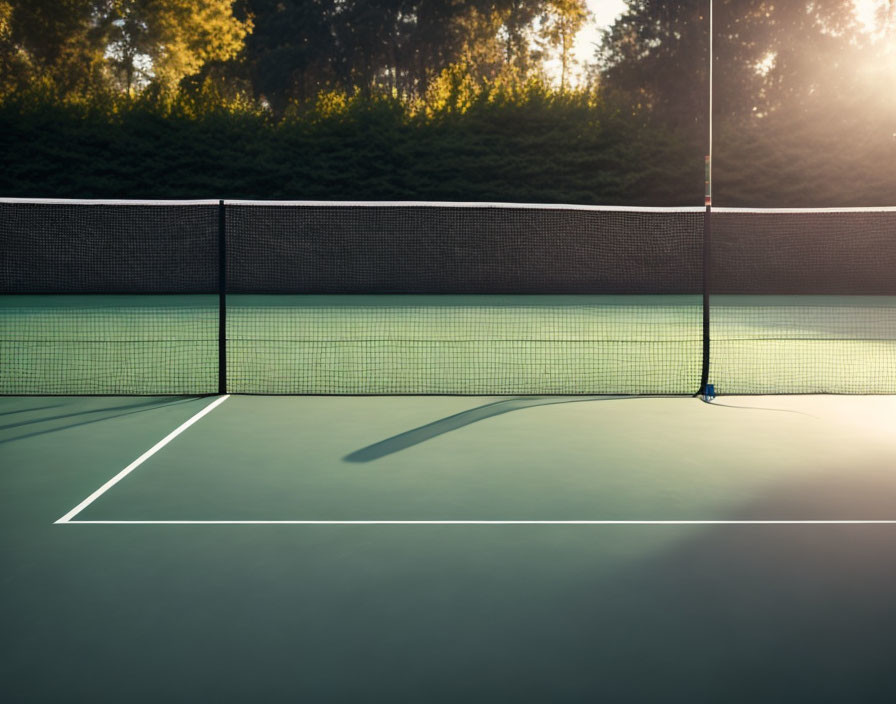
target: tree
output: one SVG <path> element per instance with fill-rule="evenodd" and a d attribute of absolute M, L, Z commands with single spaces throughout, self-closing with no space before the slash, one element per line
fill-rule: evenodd
<path fill-rule="evenodd" d="M 4 96 L 13 91 L 16 85 L 16 79 L 27 70 L 19 55 L 12 36 L 12 15 L 13 9 L 11 3 L 6 0 L 0 0 L 0 96 Z"/>
<path fill-rule="evenodd" d="M 334 40 L 331 30 L 332 17 L 336 10 L 337 0 L 248 0 L 244 11 L 254 19 L 254 30 L 246 39 L 246 46 L 236 62 L 242 65 L 249 79 L 255 98 L 262 100 L 281 115 L 291 99 L 304 104 L 320 92 L 333 86 L 335 77 L 334 52 Z"/>
<path fill-rule="evenodd" d="M 544 56 L 536 51 L 541 33 L 549 31 L 552 36 L 543 43 L 560 51 L 567 79 L 573 39 L 585 19 L 583 0 L 332 0 L 246 0 L 255 22 L 255 32 L 248 37 L 244 56 L 257 98 L 261 97 L 279 113 L 291 102 L 307 104 L 323 91 L 334 90 L 365 96 L 382 95 L 411 101 L 425 97 L 433 83 L 443 80 L 445 74 L 462 74 L 479 86 L 512 76 L 522 81 L 536 73 Z"/>
<path fill-rule="evenodd" d="M 815 0 L 811 2 L 772 2 L 768 0 L 715 0 L 714 113 L 719 119 L 761 117 L 784 107 L 817 101 L 821 94 L 849 90 L 849 64 L 839 59 L 850 53 L 857 37 L 857 24 L 851 3 L 840 0 Z M 642 106 L 648 107 L 668 124 L 679 129 L 694 130 L 704 123 L 707 105 L 708 21 L 709 0 L 630 0 L 627 12 L 611 27 L 598 54 L 604 84 L 608 90 L 620 92 Z"/>
<path fill-rule="evenodd" d="M 94 3 L 90 0 L 3 0 L 0 4 L 0 66 L 2 70 L 0 89 L 5 94 L 26 88 L 38 81 L 64 95 L 90 95 L 102 81 L 103 48 L 94 18 Z"/>
<path fill-rule="evenodd" d="M 129 94 L 137 88 L 153 83 L 165 90 L 173 90 L 184 77 L 197 73 L 204 64 L 213 61 L 222 61 L 234 57 L 242 47 L 244 38 L 252 28 L 251 19 L 240 20 L 233 16 L 231 0 L 106 0 L 98 6 L 99 22 L 107 31 L 106 55 L 122 89 Z"/>
<path fill-rule="evenodd" d="M 0 88 L 6 93 L 27 88 L 37 82 L 53 88 L 60 97 L 83 97 L 116 88 L 129 94 L 152 83 L 165 90 L 173 90 L 183 77 L 195 74 L 204 64 L 235 57 L 252 25 L 249 19 L 238 19 L 233 16 L 230 0 L 0 0 L 0 65 L 4 69 Z"/>
<path fill-rule="evenodd" d="M 541 31 L 542 41 L 552 48 L 558 51 L 561 66 L 560 87 L 561 91 L 565 91 L 568 85 L 570 72 L 573 58 L 572 53 L 577 35 L 580 31 L 590 15 L 584 0 L 549 0 L 541 16 Z"/>
<path fill-rule="evenodd" d="M 896 156 L 892 125 L 896 124 L 896 56 L 892 35 L 887 36 L 888 18 L 892 18 L 892 2 L 879 3 L 878 25 L 871 32 L 859 23 L 853 3 L 840 0 L 777 2 L 769 0 L 715 0 L 714 56 L 715 194 L 718 202 L 728 205 L 766 205 L 791 206 L 842 203 L 844 193 L 861 182 L 865 204 L 881 204 L 885 184 L 892 183 L 892 164 Z M 698 149 L 705 145 L 707 110 L 707 0 L 688 2 L 633 0 L 626 14 L 611 28 L 602 46 L 603 89 L 623 94 L 629 103 L 644 106 L 653 119 L 652 126 L 669 125 Z"/>

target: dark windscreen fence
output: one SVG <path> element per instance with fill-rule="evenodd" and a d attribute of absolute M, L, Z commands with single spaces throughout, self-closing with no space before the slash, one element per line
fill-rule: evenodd
<path fill-rule="evenodd" d="M 700 387 L 708 341 L 709 381 L 719 393 L 896 393 L 896 209 L 838 210 L 712 210 L 710 241 L 702 208 L 643 208 L 431 203 L 0 201 L 0 394 L 197 394 L 217 392 L 299 394 L 694 394 Z M 709 281 L 709 307 L 704 307 L 704 281 Z M 711 251 L 704 270 L 704 243 Z"/>
<path fill-rule="evenodd" d="M 783 209 L 763 210 L 714 208 L 712 212 L 712 293 L 739 295 L 871 295 L 894 296 L 896 291 L 896 208 L 830 210 L 816 209 Z"/>
<path fill-rule="evenodd" d="M 228 291 L 235 293 L 311 294 L 700 294 L 702 285 L 702 210 L 470 204 L 309 203 L 298 207 L 294 204 L 236 203 L 227 205 Z"/>
<path fill-rule="evenodd" d="M 760 210 L 718 208 L 712 210 L 711 329 L 710 375 L 721 393 L 896 393 L 896 208 Z"/>
<path fill-rule="evenodd" d="M 0 294 L 171 294 L 216 293 L 218 288 L 218 237 L 217 202 L 63 201 L 0 201 L 0 222 L 2 226 L 2 246 L 0 250 Z"/>

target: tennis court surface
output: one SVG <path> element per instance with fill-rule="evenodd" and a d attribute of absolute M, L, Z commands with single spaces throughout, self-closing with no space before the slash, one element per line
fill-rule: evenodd
<path fill-rule="evenodd" d="M 896 618 L 896 216 L 892 209 L 767 211 L 438 204 L 153 203 L 0 201 L 0 372 L 1 692 L 8 701 L 340 701 L 885 702 L 896 696 L 891 647 Z"/>

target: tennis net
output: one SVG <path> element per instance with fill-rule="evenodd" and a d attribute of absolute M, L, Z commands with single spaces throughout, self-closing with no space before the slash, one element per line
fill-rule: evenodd
<path fill-rule="evenodd" d="M 896 393 L 896 209 L 798 210 L 713 209 L 710 221 L 703 208 L 630 208 L 493 204 L 194 201 L 0 201 L 0 394 L 198 394 L 222 392 L 296 394 L 695 394 L 705 371 L 721 393 Z"/>

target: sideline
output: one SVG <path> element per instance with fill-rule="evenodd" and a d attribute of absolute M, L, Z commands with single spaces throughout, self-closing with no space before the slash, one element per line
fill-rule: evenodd
<path fill-rule="evenodd" d="M 227 400 L 230 396 L 226 395 L 219 398 L 197 413 L 161 440 L 91 494 L 83 501 L 57 520 L 54 524 L 69 524 L 73 518 L 153 455 L 192 425 Z"/>

